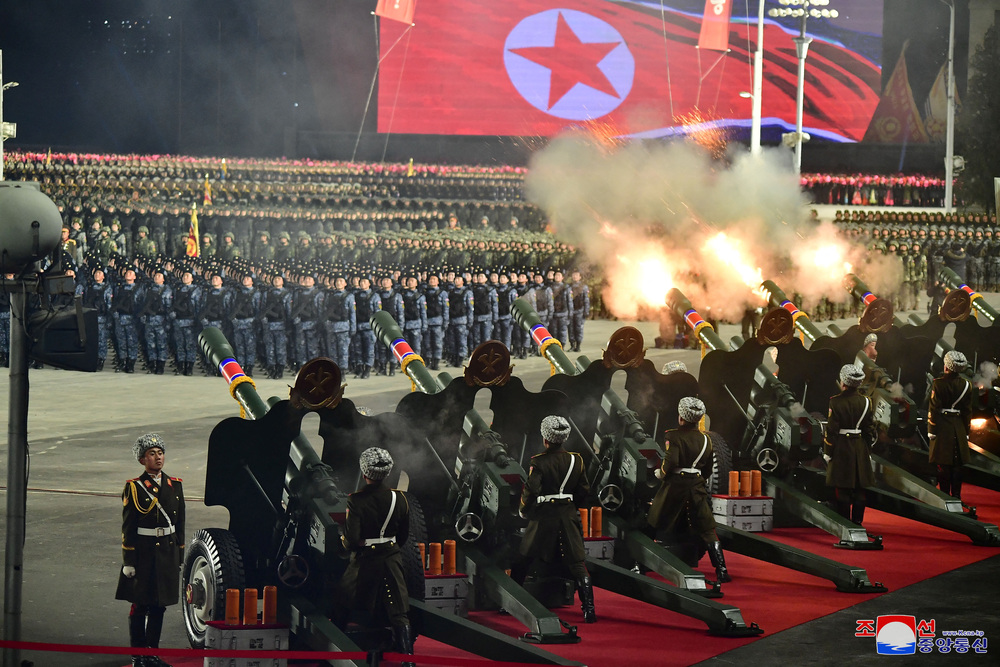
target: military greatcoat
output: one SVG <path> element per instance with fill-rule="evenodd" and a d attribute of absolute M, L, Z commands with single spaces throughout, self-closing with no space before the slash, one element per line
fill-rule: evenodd
<path fill-rule="evenodd" d="M 858 392 L 857 388 L 848 388 L 830 399 L 828 420 L 825 433 L 824 453 L 831 458 L 827 468 L 826 485 L 839 488 L 855 488 L 875 486 L 875 480 L 871 465 L 870 448 L 877 436 L 871 400 Z"/>
<path fill-rule="evenodd" d="M 144 472 L 140 477 L 126 482 L 122 496 L 123 506 L 122 544 L 124 565 L 134 567 L 137 573 L 131 579 L 120 574 L 115 598 L 139 605 L 168 606 L 178 603 L 180 565 L 183 559 L 185 516 L 185 505 L 181 479 L 161 473 L 161 484 L 156 484 L 153 477 Z"/>
<path fill-rule="evenodd" d="M 968 436 L 973 389 L 968 381 L 955 373 L 947 373 L 933 380 L 928 411 L 928 432 L 930 444 L 929 462 L 933 464 L 954 465 L 969 463 L 970 458 L 968 444 Z"/>
<path fill-rule="evenodd" d="M 578 454 L 566 451 L 560 448 L 550 449 L 532 457 L 528 477 L 522 492 L 520 513 L 529 520 L 520 547 L 520 554 L 530 558 L 539 558 L 547 562 L 579 563 L 585 559 L 581 519 L 576 506 L 585 499 L 590 489 L 584 470 L 583 458 Z"/>
<path fill-rule="evenodd" d="M 649 524 L 657 529 L 675 530 L 677 523 L 685 513 L 693 533 L 706 534 L 715 530 L 715 524 L 705 480 L 711 475 L 714 455 L 711 438 L 694 424 L 685 424 L 677 429 L 667 430 L 665 438 L 666 455 L 661 464 L 662 483 L 653 499 L 647 518 Z"/>

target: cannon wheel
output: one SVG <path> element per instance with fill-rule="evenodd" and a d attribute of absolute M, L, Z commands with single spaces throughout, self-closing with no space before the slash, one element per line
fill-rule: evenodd
<path fill-rule="evenodd" d="M 245 584 L 244 570 L 239 546 L 231 531 L 218 528 L 200 529 L 187 546 L 182 569 L 183 599 L 183 614 L 189 642 L 193 648 L 204 648 L 206 640 L 207 621 L 223 620 L 225 615 L 225 595 L 228 588 L 243 589 Z"/>
<path fill-rule="evenodd" d="M 712 474 L 706 482 L 706 486 L 709 494 L 727 494 L 729 473 L 733 469 L 732 460 L 732 450 L 721 434 L 709 430 L 714 456 Z"/>
<path fill-rule="evenodd" d="M 408 594 L 411 599 L 424 600 L 425 596 L 424 565 L 420 557 L 419 543 L 427 543 L 428 537 L 425 519 L 420 503 L 414 495 L 406 493 L 409 509 L 409 536 L 402 548 L 403 562 L 403 569 L 406 581 Z"/>

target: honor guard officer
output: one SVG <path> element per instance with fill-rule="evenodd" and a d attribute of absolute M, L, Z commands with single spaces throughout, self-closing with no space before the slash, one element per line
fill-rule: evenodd
<path fill-rule="evenodd" d="M 179 571 L 183 559 L 185 510 L 182 480 L 164 474 L 165 445 L 162 437 L 154 432 L 139 436 L 132 449 L 133 456 L 145 469 L 140 477 L 127 481 L 122 494 L 123 508 L 122 537 L 123 563 L 115 598 L 132 602 L 129 617 L 130 647 L 158 649 L 165 607 L 178 603 Z M 131 664 L 143 667 L 162 667 L 168 664 L 154 656 L 134 656 Z"/>
<path fill-rule="evenodd" d="M 519 556 L 512 565 L 511 578 L 522 586 L 531 564 L 538 557 L 546 562 L 562 561 L 575 579 L 585 622 L 592 623 L 597 621 L 592 584 L 584 562 L 586 557 L 583 539 L 581 519 L 577 507 L 590 492 L 581 455 L 563 450 L 563 444 L 570 435 L 570 423 L 563 417 L 552 415 L 542 420 L 541 433 L 546 451 L 532 457 L 528 477 L 522 492 L 519 514 L 529 520 L 520 547 Z"/>
<path fill-rule="evenodd" d="M 961 500 L 962 466 L 970 461 L 968 439 L 971 413 L 972 389 L 969 381 L 959 375 L 967 367 L 967 359 L 963 353 L 953 350 L 946 353 L 944 360 L 944 374 L 933 380 L 928 410 L 929 462 L 937 466 L 939 490 Z"/>
<path fill-rule="evenodd" d="M 726 565 L 722 548 L 715 531 L 715 522 L 705 481 L 712 471 L 714 454 L 711 438 L 697 426 L 705 411 L 705 404 L 695 397 L 684 397 L 678 403 L 678 428 L 666 431 L 664 444 L 666 455 L 655 475 L 662 480 L 651 504 L 647 518 L 649 525 L 658 530 L 674 531 L 680 521 L 689 523 L 692 531 L 703 540 L 720 584 L 731 581 Z"/>
<path fill-rule="evenodd" d="M 384 482 L 393 465 L 393 459 L 387 450 L 372 446 L 361 453 L 359 463 L 365 482 L 365 487 L 349 496 L 343 541 L 346 548 L 351 551 L 351 560 L 343 577 L 343 590 L 350 601 L 349 608 L 368 613 L 378 625 L 387 622 L 391 626 L 396 647 L 402 654 L 413 655 L 414 635 L 408 619 L 409 603 L 400 546 L 407 541 L 409 534 L 409 509 L 407 499 L 402 492 L 388 487 Z M 404 666 L 413 666 L 412 662 L 403 662 Z"/>
<path fill-rule="evenodd" d="M 871 399 L 859 393 L 858 389 L 864 380 L 864 372 L 858 365 L 848 364 L 842 367 L 840 373 L 841 393 L 830 399 L 824 446 L 824 458 L 827 462 L 826 485 L 835 487 L 835 509 L 842 516 L 859 525 L 863 522 L 866 505 L 865 487 L 874 486 L 875 480 L 871 465 L 870 450 L 877 436 Z"/>

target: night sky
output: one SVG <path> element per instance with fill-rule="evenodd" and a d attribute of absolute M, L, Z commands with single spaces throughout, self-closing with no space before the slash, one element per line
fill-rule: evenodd
<path fill-rule="evenodd" d="M 376 53 L 372 18 L 373 0 L 7 0 L 0 9 L 0 46 L 3 50 L 3 79 L 21 84 L 4 95 L 4 119 L 18 124 L 18 137 L 5 143 L 6 148 L 115 152 L 274 156 L 306 152 L 310 137 L 340 137 L 332 146 L 348 146 L 361 126 Z M 912 41 L 907 57 L 915 100 L 923 101 L 947 52 L 948 8 L 938 0 L 884 0 L 883 81 L 887 79 L 906 38 Z M 297 18 L 322 17 L 336 34 L 336 61 L 327 73 L 306 72 Z M 319 126 L 312 87 L 317 74 L 338 91 L 332 123 Z M 964 91 L 967 21 L 960 20 L 968 0 L 959 0 L 956 71 L 960 94 Z M 756 14 L 756 1 L 737 0 L 734 15 Z M 374 118 L 368 117 L 364 131 L 374 131 Z M 322 154 L 315 157 L 344 158 L 344 154 Z M 684 0 L 688 4 L 703 6 L 702 0 Z"/>

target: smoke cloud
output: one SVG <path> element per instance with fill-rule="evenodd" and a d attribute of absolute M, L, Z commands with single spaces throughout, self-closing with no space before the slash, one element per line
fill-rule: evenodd
<path fill-rule="evenodd" d="M 581 249 L 590 261 L 603 267 L 609 285 L 602 295 L 611 313 L 627 319 L 641 316 L 644 308 L 660 308 L 670 287 L 678 287 L 700 311 L 711 308 L 714 316 L 737 320 L 745 309 L 766 305 L 754 291 L 763 279 L 773 279 L 787 292 L 800 292 L 813 304 L 823 295 L 840 300 L 851 298 L 844 288 L 845 273 L 862 269 L 869 284 L 900 283 L 892 268 L 865 261 L 865 251 L 838 236 L 832 224 L 818 225 L 808 219 L 807 201 L 782 149 L 766 150 L 759 157 L 733 152 L 726 161 L 714 160 L 704 148 L 692 142 L 636 143 L 613 147 L 580 133 L 559 137 L 533 156 L 525 184 L 528 198 L 546 211 L 556 237 Z M 723 239 L 707 247 L 721 232 Z"/>

